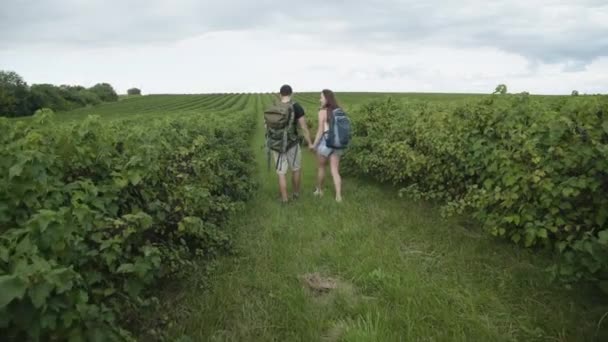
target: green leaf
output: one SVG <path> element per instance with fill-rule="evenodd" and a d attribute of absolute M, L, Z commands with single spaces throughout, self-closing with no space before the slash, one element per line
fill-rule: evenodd
<path fill-rule="evenodd" d="M 600 208 L 596 217 L 596 224 L 597 222 L 598 226 L 603 227 L 604 225 L 608 219 L 608 209 L 604 208 Z"/>
<path fill-rule="evenodd" d="M 548 238 L 547 230 L 543 228 L 542 228 L 537 231 L 537 236 L 541 238 L 546 238 L 544 239 Z"/>
<path fill-rule="evenodd" d="M 47 299 L 54 287 L 53 285 L 47 282 L 42 282 L 33 286 L 35 287 L 30 288 L 28 292 L 33 304 L 37 309 L 43 307 Z"/>
<path fill-rule="evenodd" d="M 144 284 L 140 281 L 139 280 L 131 279 L 125 285 L 125 289 L 127 292 L 131 297 L 135 297 L 139 295 L 143 289 L 144 288 Z"/>
<path fill-rule="evenodd" d="M 583 245 L 583 250 L 590 254 L 593 254 L 593 244 L 591 242 L 587 241 L 585 241 Z"/>
<path fill-rule="evenodd" d="M 0 261 L 7 262 L 8 262 L 9 258 L 9 250 L 3 246 L 0 246 Z"/>
<path fill-rule="evenodd" d="M 85 222 L 85 219 L 86 217 L 91 211 L 88 207 L 79 205 L 79 206 L 74 208 L 73 211 L 74 217 L 75 215 L 78 220 L 78 222 Z"/>
<path fill-rule="evenodd" d="M 44 232 L 47 228 L 49 224 L 55 220 L 56 220 L 58 213 L 55 211 L 50 210 L 42 209 L 35 215 L 34 220 L 36 221 L 41 232 Z"/>
<path fill-rule="evenodd" d="M 484 182 L 484 187 L 489 190 L 492 186 L 494 182 L 490 179 L 486 179 Z"/>
<path fill-rule="evenodd" d="M 17 165 L 13 165 L 9 170 L 9 179 L 12 179 L 22 174 L 23 168 L 23 164 L 15 164 Z"/>
<path fill-rule="evenodd" d="M 57 317 L 55 314 L 47 312 L 42 317 L 40 321 L 40 323 L 41 327 L 46 328 L 50 330 L 54 330 L 56 328 L 57 324 Z"/>
<path fill-rule="evenodd" d="M 48 282 L 52 284 L 56 287 L 55 291 L 59 294 L 63 293 L 72 289 L 73 287 L 73 282 L 74 274 L 72 270 L 63 268 L 64 269 L 56 269 L 50 272 L 45 278 Z"/>
<path fill-rule="evenodd" d="M 127 186 L 129 181 L 121 177 L 116 177 L 115 179 L 114 177 L 114 182 L 119 188 L 123 188 Z"/>
<path fill-rule="evenodd" d="M 141 182 L 142 178 L 142 176 L 138 173 L 133 173 L 129 175 L 129 179 L 130 181 L 133 185 L 137 185 Z"/>
<path fill-rule="evenodd" d="M 524 243 L 525 247 L 531 247 L 534 243 L 536 238 L 534 232 L 528 231 L 527 233 L 526 231 L 525 239 Z"/>
<path fill-rule="evenodd" d="M 79 299 L 81 303 L 88 303 L 89 299 L 89 296 L 87 292 L 83 290 L 82 290 L 80 291 L 79 292 Z"/>
<path fill-rule="evenodd" d="M 603 230 L 598 233 L 598 237 L 599 243 L 604 245 L 608 245 L 608 230 Z"/>
<path fill-rule="evenodd" d="M 512 215 L 505 217 L 505 221 L 510 223 L 514 223 L 515 225 L 519 225 L 520 221 L 520 216 L 518 215 Z"/>
<path fill-rule="evenodd" d="M 35 252 L 36 248 L 32 243 L 30 239 L 29 235 L 26 235 L 17 245 L 15 248 L 15 255 L 28 255 L 34 252 Z"/>
<path fill-rule="evenodd" d="M 120 265 L 116 272 L 119 273 L 133 273 L 135 270 L 135 268 L 133 264 L 131 263 L 126 263 L 121 265 Z"/>
<path fill-rule="evenodd" d="M 78 318 L 77 314 L 73 311 L 67 311 L 63 313 L 62 318 L 63 321 L 65 326 L 67 327 L 71 327 L 72 323 L 78 319 Z"/>
<path fill-rule="evenodd" d="M 602 125 L 602 127 L 605 133 L 608 134 L 608 120 L 605 120 Z"/>
<path fill-rule="evenodd" d="M 7 306 L 11 302 L 16 299 L 20 299 L 24 296 L 27 286 L 26 282 L 20 278 L 15 275 L 5 275 L 0 277 L 0 308 Z"/>
<path fill-rule="evenodd" d="M 504 183 L 508 186 L 511 186 L 515 184 L 517 180 L 517 177 L 512 175 L 506 175 L 503 179 Z"/>
<path fill-rule="evenodd" d="M 110 296 L 114 294 L 115 292 L 116 294 L 116 289 L 112 288 L 106 288 L 103 292 L 104 296 Z"/>

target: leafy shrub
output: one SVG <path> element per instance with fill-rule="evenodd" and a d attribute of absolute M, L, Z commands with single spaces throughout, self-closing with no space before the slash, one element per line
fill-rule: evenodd
<path fill-rule="evenodd" d="M 104 83 L 96 85 L 89 90 L 81 86 L 75 86 L 65 85 L 57 86 L 49 84 L 36 84 L 29 87 L 25 81 L 15 72 L 0 71 L 0 116 L 14 117 L 27 116 L 32 115 L 35 111 L 43 108 L 47 108 L 57 111 L 65 111 L 74 109 L 85 106 L 97 105 L 104 101 L 117 101 L 118 97 L 111 85 Z"/>
<path fill-rule="evenodd" d="M 64 99 L 70 103 L 70 109 L 73 109 L 85 106 L 92 105 L 96 105 L 101 103 L 102 101 L 98 95 L 82 86 L 75 86 L 63 85 L 59 87 L 61 94 Z"/>
<path fill-rule="evenodd" d="M 507 86 L 504 84 L 499 84 L 496 88 L 493 94 L 507 95 Z"/>
<path fill-rule="evenodd" d="M 27 84 L 20 75 L 11 71 L 0 71 L 0 116 L 4 115 L 11 117 L 16 117 L 28 115 L 32 113 L 29 102 L 29 92 Z"/>
<path fill-rule="evenodd" d="M 36 84 L 31 86 L 30 90 L 31 94 L 31 103 L 34 108 L 48 108 L 54 111 L 62 111 L 70 109 L 71 105 L 61 92 L 60 88 L 55 86 L 51 84 Z"/>
<path fill-rule="evenodd" d="M 90 105 L 96 105 L 101 103 L 101 99 L 94 93 L 81 86 L 69 86 L 65 85 L 58 87 L 51 84 L 36 84 L 31 86 L 30 91 L 31 95 L 30 100 L 32 107 L 37 109 L 44 108 L 48 108 L 54 111 L 66 111 Z"/>
<path fill-rule="evenodd" d="M 99 83 L 89 89 L 90 91 L 94 93 L 104 102 L 114 102 L 118 101 L 118 96 L 115 90 L 114 89 L 110 84 L 106 83 Z"/>
<path fill-rule="evenodd" d="M 49 109 L 38 112 L 33 123 L 15 122 L 0 118 L 0 214 L 0 335 L 11 340 L 112 340 L 129 338 L 129 333 L 123 330 L 128 323 L 124 314 L 154 302 L 149 291 L 160 278 L 181 276 L 196 257 L 212 256 L 229 246 L 229 240 L 222 228 L 227 219 L 250 195 L 254 187 L 251 176 L 253 163 L 247 138 L 254 122 L 242 114 L 215 118 L 196 115 L 141 121 L 102 122 L 94 116 L 74 125 L 56 124 Z"/>
<path fill-rule="evenodd" d="M 597 281 L 604 285 L 608 278 L 608 196 L 608 115 L 608 97 L 570 97 L 561 103 L 522 95 L 513 96 L 507 95 L 451 106 L 422 103 L 404 103 L 391 100 L 371 102 L 361 107 L 354 115 L 354 144 L 344 164 L 352 171 L 364 173 L 380 180 L 404 186 L 404 193 L 444 201 L 446 213 L 470 211 L 492 235 L 504 237 L 525 247 L 543 246 L 554 248 L 562 257 L 560 263 L 551 268 L 555 276 L 568 281 L 583 279 Z"/>

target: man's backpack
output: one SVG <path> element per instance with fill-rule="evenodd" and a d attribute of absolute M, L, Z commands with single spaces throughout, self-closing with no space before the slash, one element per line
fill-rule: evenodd
<path fill-rule="evenodd" d="M 326 145 L 331 148 L 338 149 L 346 149 L 350 141 L 351 135 L 351 122 L 346 113 L 340 108 L 335 108 L 332 112 L 329 118 L 329 129 L 327 133 Z"/>
<path fill-rule="evenodd" d="M 264 112 L 264 116 L 266 127 L 266 144 L 269 149 L 280 153 L 284 153 L 299 142 L 299 138 L 295 124 L 295 114 L 292 100 L 286 103 L 282 102 L 276 103 Z"/>

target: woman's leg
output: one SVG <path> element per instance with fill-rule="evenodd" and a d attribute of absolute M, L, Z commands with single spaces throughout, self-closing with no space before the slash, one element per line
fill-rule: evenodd
<path fill-rule="evenodd" d="M 318 164 L 317 183 L 316 187 L 319 194 L 322 194 L 324 183 L 325 174 L 325 170 L 327 162 L 327 158 L 320 154 L 317 155 Z"/>
<path fill-rule="evenodd" d="M 336 153 L 332 153 L 330 156 L 330 166 L 335 188 L 336 198 L 337 203 L 342 201 L 342 196 L 341 192 L 342 184 L 341 176 L 339 170 L 340 160 L 340 156 Z"/>

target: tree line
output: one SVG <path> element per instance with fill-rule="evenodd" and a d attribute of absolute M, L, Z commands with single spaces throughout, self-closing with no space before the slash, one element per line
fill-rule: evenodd
<path fill-rule="evenodd" d="M 81 86 L 63 85 L 58 86 L 50 84 L 34 84 L 29 86 L 20 75 L 12 71 L 4 71 L 0 70 L 0 116 L 15 117 L 20 117 L 32 115 L 37 110 L 43 108 L 49 108 L 55 111 L 65 111 L 87 106 L 92 106 L 100 104 L 104 102 L 113 102 L 118 101 L 119 97 L 113 87 L 107 83 L 99 83 L 89 88 Z M 130 95 L 141 94 L 140 89 L 133 88 L 128 90 Z"/>

